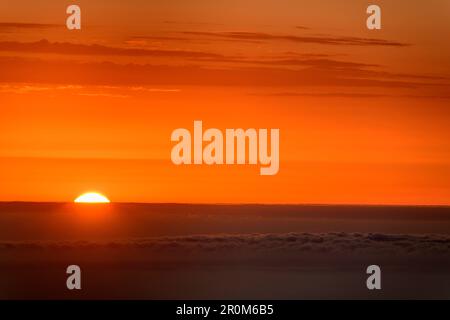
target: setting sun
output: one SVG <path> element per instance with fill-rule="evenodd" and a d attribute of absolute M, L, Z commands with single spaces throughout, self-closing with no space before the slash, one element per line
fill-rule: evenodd
<path fill-rule="evenodd" d="M 81 195 L 73 201 L 76 203 L 109 203 L 110 201 L 109 199 L 102 195 L 98 193 L 94 192 L 89 192 L 91 193 L 86 193 Z"/>

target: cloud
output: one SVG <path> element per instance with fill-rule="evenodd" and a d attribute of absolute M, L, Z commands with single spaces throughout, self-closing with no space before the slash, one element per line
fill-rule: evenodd
<path fill-rule="evenodd" d="M 181 21 L 169 20 L 165 20 L 167 21 L 163 21 L 163 23 L 171 25 L 185 25 L 204 26 L 219 26 L 223 24 L 218 23 L 207 22 L 203 21 Z"/>
<path fill-rule="evenodd" d="M 411 88 L 429 86 L 428 82 L 396 79 L 374 73 L 370 73 L 362 69 L 345 67 L 346 63 L 329 61 L 303 62 L 310 65 L 302 69 L 294 69 L 270 66 L 266 67 L 204 67 L 197 65 L 171 65 L 135 64 L 121 64 L 109 62 L 88 62 L 84 63 L 72 61 L 47 60 L 0 57 L 0 82 L 69 84 L 78 85 L 153 86 L 173 86 L 188 85 L 211 86 L 247 86 L 251 87 L 320 86 L 354 87 Z"/>
<path fill-rule="evenodd" d="M 0 32 L 10 32 L 20 30 L 39 30 L 57 28 L 63 27 L 60 25 L 52 24 L 32 23 L 10 22 L 0 22 Z"/>
<path fill-rule="evenodd" d="M 126 42 L 140 41 L 140 40 L 147 41 L 190 41 L 193 39 L 189 37 L 165 36 L 132 36 L 134 37 L 130 37 Z"/>
<path fill-rule="evenodd" d="M 333 56 L 324 54 L 292 54 L 284 57 L 268 58 L 240 58 L 199 51 L 169 50 L 160 50 L 140 48 L 124 48 L 93 44 L 89 45 L 42 40 L 35 42 L 24 42 L 6 41 L 0 42 L 0 52 L 28 53 L 49 53 L 67 55 L 148 57 L 155 58 L 167 58 L 167 65 L 143 64 L 123 64 L 108 62 L 88 62 L 33 59 L 22 57 L 6 57 L 0 58 L 1 75 L 0 82 L 41 83 L 89 85 L 151 86 L 155 85 L 172 86 L 188 85 L 247 86 L 270 86 L 274 87 L 287 86 L 326 86 L 349 87 L 412 88 L 448 85 L 449 77 L 428 75 L 393 73 L 381 70 L 382 65 L 333 58 Z M 428 96 L 436 96 L 435 93 Z"/>
<path fill-rule="evenodd" d="M 24 83 L 20 84 L 0 83 L 0 93 L 27 94 L 64 92 L 64 94 L 70 94 L 82 96 L 99 97 L 122 98 L 126 98 L 130 97 L 130 94 L 138 94 L 143 92 L 147 93 L 164 94 L 179 93 L 182 90 L 175 88 L 161 88 L 137 86 L 132 87 L 128 86 L 91 86 L 87 87 L 78 85 L 48 85 L 30 84 Z"/>
<path fill-rule="evenodd" d="M 19 93 L 38 92 L 50 91 L 61 90 L 80 89 L 84 87 L 80 86 L 73 85 L 47 86 L 38 86 L 31 84 L 0 84 L 0 91 L 5 92 L 15 92 Z"/>
<path fill-rule="evenodd" d="M 239 40 L 268 41 L 287 41 L 299 43 L 319 44 L 328 45 L 355 46 L 379 46 L 402 47 L 409 46 L 410 44 L 381 39 L 367 38 L 344 36 L 308 36 L 286 35 L 278 35 L 266 33 L 248 32 L 201 32 L 187 31 L 182 34 L 214 38 L 221 38 Z"/>
<path fill-rule="evenodd" d="M 199 59 L 200 61 L 223 62 L 245 64 L 251 65 L 280 66 L 290 66 L 311 67 L 327 69 L 346 68 L 359 68 L 380 67 L 380 65 L 355 62 L 347 61 L 343 61 L 325 58 L 321 56 L 306 55 L 302 58 L 298 59 L 262 59 L 258 60 L 254 59 L 219 58 L 213 59 Z"/>
<path fill-rule="evenodd" d="M 370 98 L 400 98 L 423 99 L 450 99 L 450 95 L 410 95 L 400 94 L 396 95 L 388 94 L 361 93 L 341 92 L 326 92 L 322 93 L 300 92 L 276 92 L 274 93 L 256 93 L 250 95 L 261 96 L 286 97 L 309 97 L 332 98 L 361 98 L 365 99 Z"/>
<path fill-rule="evenodd" d="M 411 258 L 415 257 L 443 259 L 449 262 L 450 236 L 446 235 L 425 234 L 421 235 L 405 234 L 359 233 L 330 232 L 332 233 L 294 233 L 272 234 L 230 234 L 208 235 L 195 235 L 171 237 L 162 237 L 109 241 L 62 241 L 0 242 L 0 252 L 7 250 L 64 249 L 93 249 L 98 248 L 121 249 L 139 249 L 170 254 L 176 253 L 181 258 L 189 253 L 197 254 L 216 255 L 223 257 L 241 257 L 250 258 L 255 257 L 269 260 L 275 257 L 286 257 L 290 258 L 322 256 L 326 258 L 330 256 L 339 257 L 353 256 L 357 258 L 364 257 L 372 257 Z"/>
<path fill-rule="evenodd" d="M 301 92 L 277 92 L 273 93 L 267 93 L 265 94 L 261 93 L 252 95 L 263 96 L 286 97 L 310 97 L 341 98 L 375 98 L 392 97 L 392 96 L 385 94 L 361 93 L 356 93 L 334 92 L 319 93 Z"/>
<path fill-rule="evenodd" d="M 106 55 L 119 56 L 148 57 L 167 57 L 190 58 L 214 58 L 221 57 L 221 55 L 211 53 L 191 51 L 175 50 L 156 50 L 133 48 L 123 48 L 115 47 L 93 44 L 89 45 L 83 44 L 76 44 L 64 42 L 50 42 L 45 40 L 34 42 L 24 42 L 6 41 L 0 42 L 0 52 L 33 53 L 49 53 L 65 55 L 97 55 L 108 56 Z"/>
<path fill-rule="evenodd" d="M 219 41 L 222 42 L 236 42 L 251 43 L 249 44 L 256 43 L 261 43 L 262 41 L 251 40 L 241 39 L 231 39 L 223 38 L 207 39 L 203 37 L 199 37 L 194 35 L 187 36 L 187 33 L 184 37 L 176 36 L 133 36 L 124 42 L 127 43 L 137 43 L 148 44 L 149 42 L 160 41 L 169 41 L 174 42 L 174 41 L 195 43 L 199 43 L 206 44 Z"/>
<path fill-rule="evenodd" d="M 99 97 L 116 98 L 126 98 L 130 97 L 128 95 L 114 94 L 101 92 L 95 93 L 88 93 L 82 92 L 77 94 L 81 96 L 94 97 Z"/>

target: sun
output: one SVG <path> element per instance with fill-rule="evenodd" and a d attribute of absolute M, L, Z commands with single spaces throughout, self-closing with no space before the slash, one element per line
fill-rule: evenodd
<path fill-rule="evenodd" d="M 101 194 L 96 192 L 88 192 L 90 193 L 85 193 L 81 195 L 74 200 L 75 203 L 110 203 L 110 201 L 108 198 Z"/>

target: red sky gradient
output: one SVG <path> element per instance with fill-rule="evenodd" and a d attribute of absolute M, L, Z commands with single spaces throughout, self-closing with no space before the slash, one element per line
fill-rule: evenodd
<path fill-rule="evenodd" d="M 65 8 L 73 2 L 17 0 L 0 5 L 0 201 L 70 201 L 85 191 L 96 190 L 108 196 L 112 201 L 133 202 L 418 204 L 450 204 L 450 42 L 450 4 L 447 0 L 419 1 L 375 1 L 382 9 L 382 31 L 369 31 L 365 26 L 367 1 L 281 1 L 277 0 L 211 1 L 75 1 L 82 8 L 82 31 L 70 31 L 65 28 Z M 280 128 L 280 172 L 274 176 L 259 176 L 259 166 L 174 166 L 170 159 L 170 133 L 177 128 L 192 128 L 193 120 L 203 120 L 204 128 Z"/>

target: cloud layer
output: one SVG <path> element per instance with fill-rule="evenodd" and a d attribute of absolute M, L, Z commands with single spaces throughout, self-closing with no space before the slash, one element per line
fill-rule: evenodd
<path fill-rule="evenodd" d="M 123 48 L 93 44 L 79 44 L 63 42 L 50 42 L 44 39 L 36 42 L 24 42 L 6 41 L 0 42 L 0 52 L 33 53 L 46 53 L 66 55 L 107 55 L 120 56 L 143 57 L 167 57 L 190 58 L 207 58 L 220 57 L 220 55 L 211 53 L 179 50 L 155 50 L 145 49 Z"/>
<path fill-rule="evenodd" d="M 404 257 L 439 257 L 445 260 L 449 260 L 450 244 L 450 236 L 429 234 L 419 235 L 371 233 L 351 233 L 335 232 L 328 233 L 244 234 L 198 235 L 170 237 L 161 237 L 138 239 L 96 242 L 86 241 L 20 242 L 0 242 L 0 252 L 4 253 L 10 250 L 67 249 L 93 249 L 97 248 L 118 249 L 141 249 L 145 251 L 152 251 L 166 253 L 178 253 L 181 257 L 186 253 L 227 255 L 231 257 L 236 254 L 243 257 L 256 256 L 270 258 L 274 256 L 283 256 L 293 258 L 306 255 L 310 256 L 345 255 L 363 256 Z"/>
<path fill-rule="evenodd" d="M 277 63 L 269 66 L 215 67 L 209 67 L 196 64 L 175 65 L 153 64 L 122 64 L 111 62 L 88 62 L 82 63 L 74 61 L 54 60 L 47 61 L 38 59 L 12 58 L 0 58 L 0 67 L 3 71 L 0 75 L 0 82 L 50 83 L 80 85 L 178 85 L 223 86 L 276 87 L 303 86 L 371 87 L 386 88 L 409 88 L 435 86 L 420 79 L 406 79 L 396 76 L 389 76 L 382 72 L 369 71 L 356 66 L 350 67 L 348 63 L 329 60 L 310 60 L 296 61 L 302 65 L 304 69 L 290 69 L 283 66 L 276 67 Z"/>
<path fill-rule="evenodd" d="M 357 46 L 391 46 L 398 47 L 409 46 L 409 44 L 400 42 L 381 39 L 367 38 L 344 36 L 308 36 L 286 35 L 279 35 L 266 33 L 250 32 L 182 32 L 185 34 L 193 36 L 202 36 L 212 38 L 240 40 L 265 41 L 286 41 L 300 43 L 330 45 Z"/>

